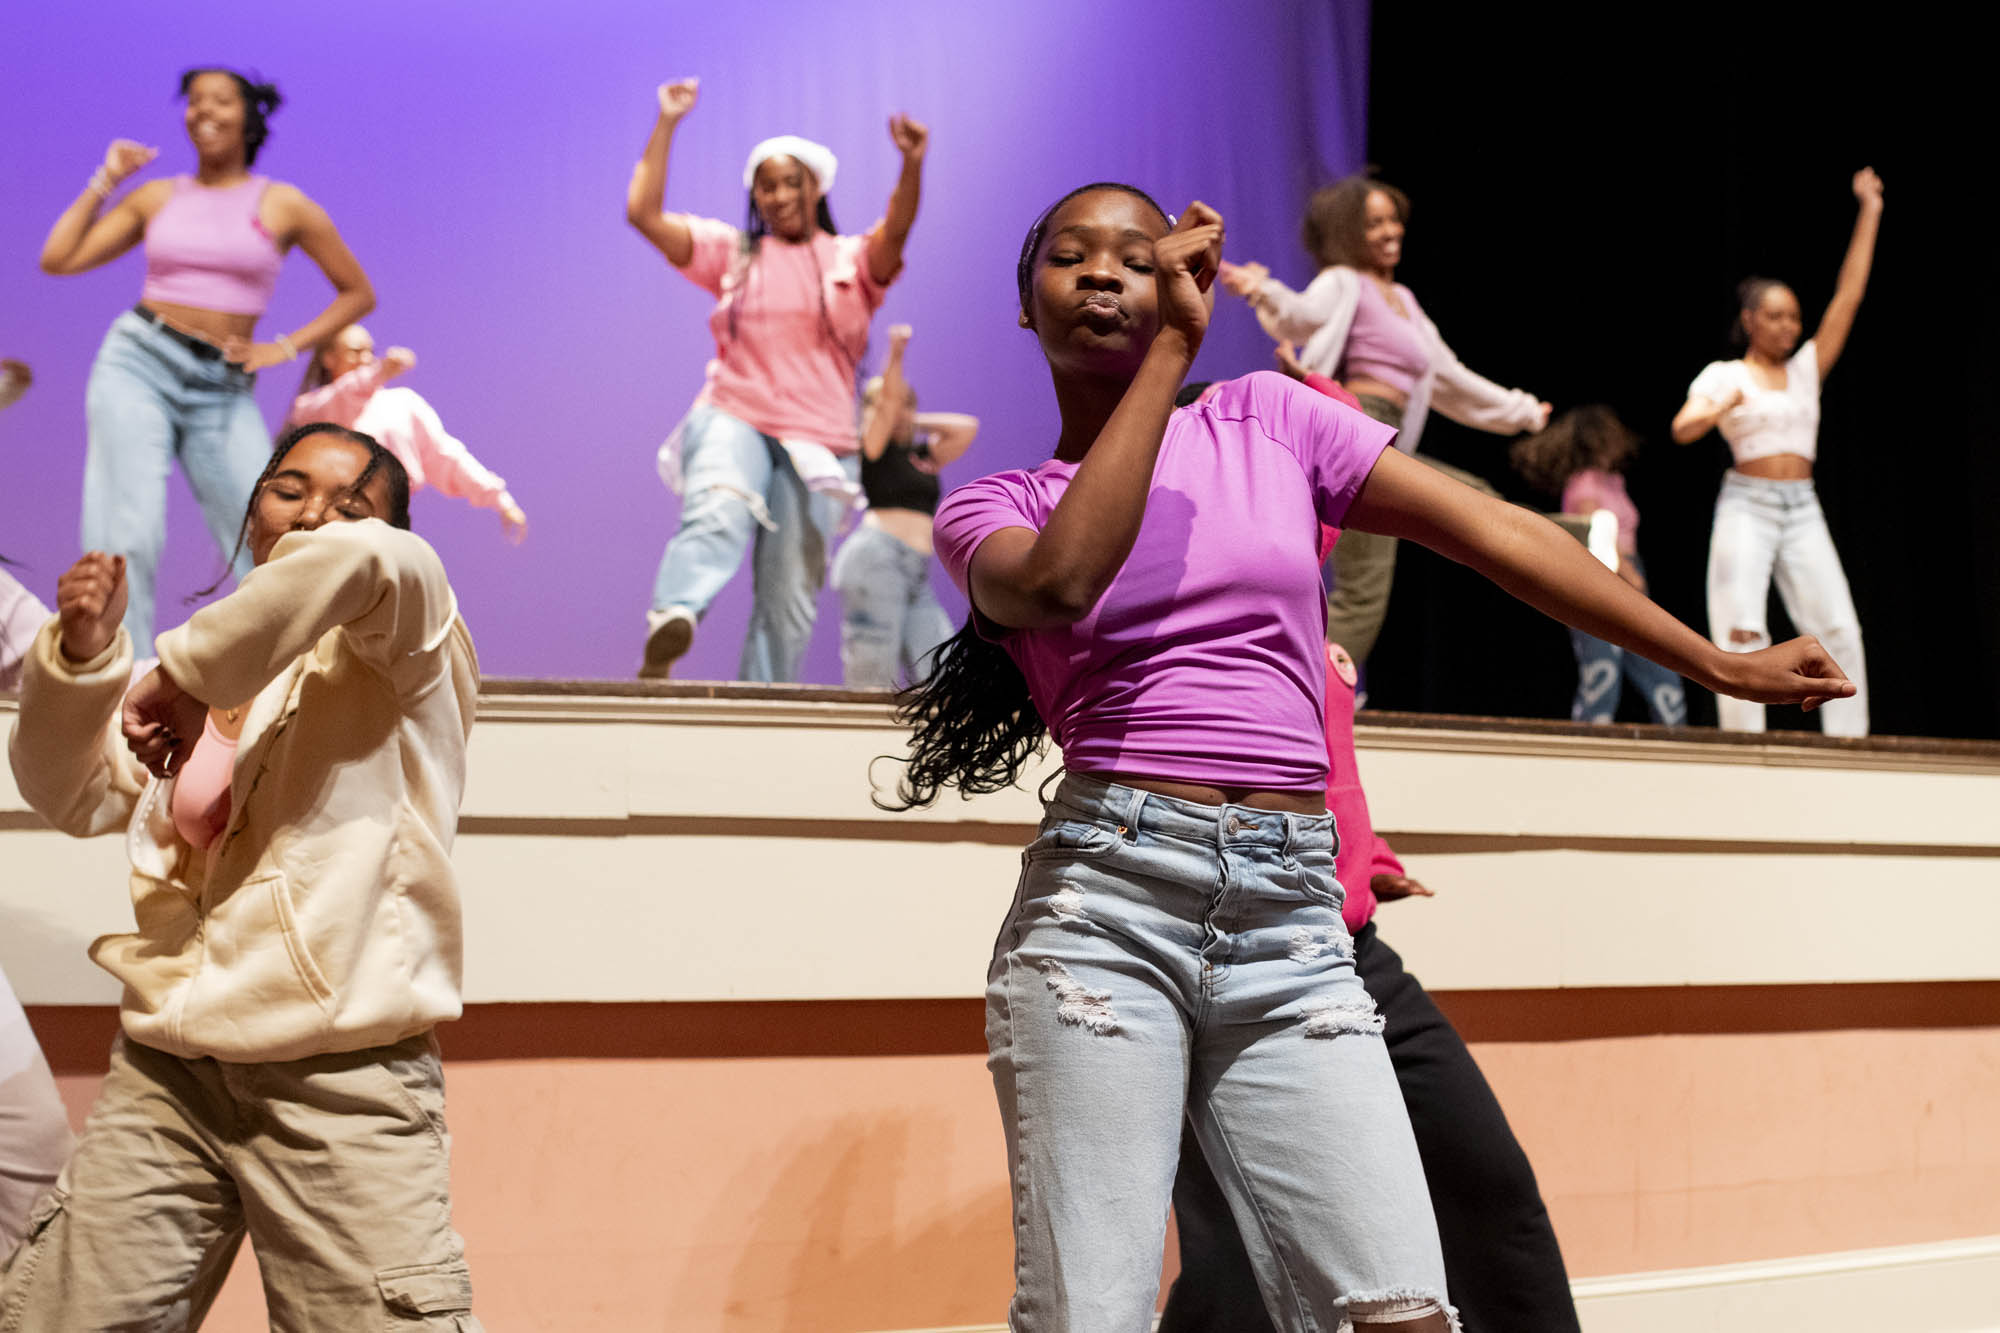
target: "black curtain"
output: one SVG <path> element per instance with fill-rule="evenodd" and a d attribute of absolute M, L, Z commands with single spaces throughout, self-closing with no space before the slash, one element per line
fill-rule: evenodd
<path fill-rule="evenodd" d="M 1719 17 L 1627 36 L 1510 7 L 1441 15 L 1425 6 L 1377 6 L 1371 42 L 1370 159 L 1414 200 L 1401 274 L 1468 367 L 1566 406 L 1607 401 L 1646 441 L 1628 476 L 1655 598 L 1705 633 L 1704 570 L 1713 499 L 1729 455 L 1717 435 L 1686 449 L 1672 444 L 1667 427 L 1699 367 L 1725 352 L 1736 281 L 1752 273 L 1784 279 L 1799 293 L 1809 332 L 1830 295 L 1855 214 L 1850 175 L 1870 164 L 1885 178 L 1886 209 L 1873 275 L 1851 341 L 1824 389 L 1818 488 L 1860 609 L 1877 734 L 2000 738 L 2000 554 L 1989 515 L 2000 486 L 2000 410 L 1994 402 L 1996 268 L 1990 194 L 1991 73 L 1970 67 L 1971 33 L 1800 30 L 1812 14 L 1792 8 L 1789 26 Z M 1369 669 L 1372 707 L 1538 717 L 1565 717 L 1574 674 L 1566 632 L 1451 564 L 1405 542 L 1388 622 Z M 1421 448 L 1488 478 L 1512 498 L 1549 506 L 1510 471 L 1504 441 L 1432 415 Z M 1796 710 L 1772 710 L 1773 728 L 1818 729 Z M 1713 699 L 1693 690 L 1691 721 L 1713 724 Z M 1774 597 L 1773 634 L 1790 632 Z M 1645 720 L 1636 698 L 1620 717 Z"/>

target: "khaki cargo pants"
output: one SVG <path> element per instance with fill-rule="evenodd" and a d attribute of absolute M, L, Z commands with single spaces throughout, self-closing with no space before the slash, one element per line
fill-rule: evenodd
<path fill-rule="evenodd" d="M 31 1213 L 27 1237 L 0 1271 L 0 1333 L 181 1333 L 201 1324 L 247 1231 L 259 1261 L 272 1329 L 283 1332 L 480 1333 L 461 1241 L 451 1225 L 442 1069 L 428 1032 L 387 1047 L 281 1063 L 237 1064 L 176 1058 L 121 1037 L 113 1045 L 109 1074 L 72 1160 Z"/>

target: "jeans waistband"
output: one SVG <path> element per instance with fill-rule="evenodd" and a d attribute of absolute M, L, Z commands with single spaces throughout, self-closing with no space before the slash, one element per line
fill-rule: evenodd
<path fill-rule="evenodd" d="M 1129 836 L 1144 832 L 1217 847 L 1264 846 L 1289 854 L 1304 851 L 1332 851 L 1335 842 L 1332 814 L 1305 815 L 1237 804 L 1207 805 L 1070 773 L 1065 775 L 1048 804 L 1085 819 L 1117 827 Z"/>
<path fill-rule="evenodd" d="M 151 325 L 161 333 L 177 342 L 199 359 L 221 361 L 225 355 L 220 346 L 204 339 L 184 332 L 171 326 L 159 315 L 141 305 L 135 305 L 131 312 Z"/>
<path fill-rule="evenodd" d="M 1758 477 L 1742 473 L 1732 468 L 1724 472 L 1723 488 L 1762 493 L 1792 499 L 1804 498 L 1815 494 L 1814 480 L 1810 477 L 1795 479 L 1781 479 Z"/>

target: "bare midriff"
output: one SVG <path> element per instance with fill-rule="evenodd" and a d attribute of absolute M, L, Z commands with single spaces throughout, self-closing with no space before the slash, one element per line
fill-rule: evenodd
<path fill-rule="evenodd" d="M 141 301 L 143 307 L 159 316 L 169 327 L 220 346 L 231 337 L 250 338 L 260 317 L 254 315 L 225 313 L 202 308 L 157 301 Z"/>
<path fill-rule="evenodd" d="M 901 508 L 870 508 L 864 517 L 863 524 L 881 530 L 914 550 L 929 554 L 933 549 L 933 525 L 932 516 L 917 510 Z"/>
<path fill-rule="evenodd" d="M 1300 790 L 1271 790 L 1219 787 L 1173 781 L 1120 773 L 1090 774 L 1096 779 L 1199 804 L 1210 805 L 1235 805 L 1309 815 L 1322 814 L 1327 810 L 1324 789 Z"/>
<path fill-rule="evenodd" d="M 1409 399 L 1407 391 L 1368 376 L 1351 376 L 1342 386 L 1357 397 L 1366 395 L 1384 400 L 1401 409 L 1407 407 Z"/>
<path fill-rule="evenodd" d="M 1733 469 L 1742 475 L 1771 480 L 1810 480 L 1813 474 L 1813 461 L 1798 454 L 1782 453 L 1734 463 Z"/>

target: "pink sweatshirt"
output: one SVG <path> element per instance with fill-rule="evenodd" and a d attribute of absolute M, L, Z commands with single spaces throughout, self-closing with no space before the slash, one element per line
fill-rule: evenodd
<path fill-rule="evenodd" d="M 1358 931 L 1372 919 L 1378 904 L 1371 879 L 1378 874 L 1403 875 L 1406 871 L 1392 849 L 1373 829 L 1366 798 L 1358 776 L 1354 742 L 1355 667 L 1350 656 L 1340 646 L 1328 644 L 1325 725 L 1329 775 L 1326 798 L 1337 832 L 1336 877 L 1346 892 L 1342 916 L 1351 934 Z"/>
<path fill-rule="evenodd" d="M 463 443 L 446 431 L 434 409 L 415 390 L 383 386 L 389 367 L 379 360 L 352 370 L 334 381 L 301 394 L 292 404 L 286 427 L 322 421 L 369 434 L 395 455 L 408 471 L 412 492 L 429 485 L 447 496 L 465 499 L 477 507 L 496 509 L 507 488 L 505 481 L 480 463 Z"/>

